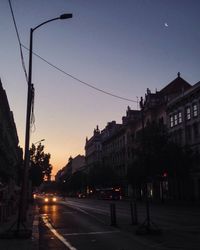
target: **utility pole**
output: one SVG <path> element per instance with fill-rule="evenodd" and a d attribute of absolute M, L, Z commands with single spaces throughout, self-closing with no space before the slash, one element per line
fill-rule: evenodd
<path fill-rule="evenodd" d="M 66 13 L 68 14 L 63 14 L 58 17 L 43 22 L 35 27 L 30 29 L 30 35 L 29 56 L 29 64 L 28 83 L 27 104 L 26 121 L 25 142 L 24 164 L 23 171 L 23 178 L 21 190 L 20 202 L 18 215 L 17 226 L 17 235 L 20 231 L 20 224 L 25 225 L 23 224 L 26 220 L 27 211 L 28 205 L 28 194 L 27 190 L 28 186 L 28 175 L 30 166 L 30 153 L 29 149 L 30 139 L 30 123 L 31 113 L 34 95 L 34 87 L 32 83 L 32 65 L 33 43 L 33 32 L 40 27 L 50 22 L 61 19 L 62 20 L 70 18 L 72 18 L 72 14 L 70 13 Z"/>

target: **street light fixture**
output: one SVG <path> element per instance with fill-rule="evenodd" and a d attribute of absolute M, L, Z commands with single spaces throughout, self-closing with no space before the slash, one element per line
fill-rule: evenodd
<path fill-rule="evenodd" d="M 61 17 L 58 18 L 62 19 L 65 19 L 72 18 L 72 14 L 70 13 L 66 13 L 59 16 Z"/>
<path fill-rule="evenodd" d="M 33 47 L 33 32 L 40 27 L 50 22 L 61 19 L 61 20 L 66 19 L 72 18 L 72 14 L 70 13 L 65 13 L 56 18 L 50 19 L 44 22 L 43 22 L 35 27 L 30 29 L 30 37 L 29 58 L 29 64 L 28 85 L 27 101 L 26 122 L 25 143 L 24 164 L 24 170 L 22 186 L 21 199 L 21 203 L 20 201 L 21 207 L 19 208 L 19 212 L 17 226 L 17 231 L 19 231 L 20 225 L 21 222 L 26 220 L 27 197 L 26 192 L 27 194 L 28 174 L 29 167 L 30 161 L 30 154 L 29 150 L 30 136 L 30 121 L 32 104 L 33 98 L 34 88 L 32 82 L 32 57 L 33 51 L 32 53 Z"/>

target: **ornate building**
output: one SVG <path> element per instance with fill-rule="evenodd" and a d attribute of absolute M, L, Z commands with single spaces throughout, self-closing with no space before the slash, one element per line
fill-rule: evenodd
<path fill-rule="evenodd" d="M 90 139 L 86 138 L 85 149 L 85 155 L 86 171 L 88 171 L 92 168 L 96 166 L 102 165 L 101 164 L 101 159 L 102 161 L 101 154 L 102 149 L 101 138 L 101 134 L 99 129 L 97 125 L 96 129 L 94 129 L 93 135 Z"/>
<path fill-rule="evenodd" d="M 118 124 L 114 121 L 108 123 L 105 128 L 100 132 L 98 128 L 94 130 L 94 134 L 91 138 L 86 140 L 85 150 L 86 158 L 86 165 L 88 168 L 100 166 L 101 165 L 108 168 L 111 167 L 119 177 L 119 184 L 123 190 L 123 194 L 125 195 L 129 194 L 130 185 L 128 185 L 127 179 L 128 169 L 134 168 L 134 161 L 138 145 L 138 138 L 141 137 L 142 130 L 149 124 L 153 122 L 161 123 L 163 125 L 167 127 L 168 123 L 168 116 L 167 109 L 170 102 L 183 95 L 183 94 L 191 89 L 191 85 L 182 78 L 180 76 L 179 72 L 176 78 L 162 89 L 153 93 L 148 89 L 144 99 L 140 101 L 142 105 L 140 110 L 131 110 L 129 106 L 126 112 L 126 116 L 122 117 L 122 124 Z M 149 183 L 150 192 L 152 196 L 152 198 L 159 199 L 163 197 L 163 184 L 168 189 L 167 185 L 168 185 L 166 178 L 163 180 L 157 177 L 152 179 Z"/>
<path fill-rule="evenodd" d="M 190 186 L 191 190 L 187 190 L 190 192 L 190 196 L 196 200 L 200 200 L 200 82 L 199 82 L 193 86 L 188 90 L 184 92 L 180 95 L 168 103 L 168 107 L 167 111 L 168 117 L 168 129 L 171 135 L 172 140 L 183 147 L 189 150 L 192 154 L 193 158 L 193 162 L 191 162 L 190 170 L 191 184 Z M 187 184 L 183 186 L 188 186 Z"/>

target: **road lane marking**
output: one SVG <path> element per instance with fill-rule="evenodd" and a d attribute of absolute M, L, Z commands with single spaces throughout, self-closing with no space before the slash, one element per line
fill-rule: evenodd
<path fill-rule="evenodd" d="M 57 232 L 57 230 L 55 230 L 49 222 L 48 217 L 46 216 L 41 216 L 43 221 L 45 224 L 49 229 L 62 243 L 70 249 L 68 250 L 78 250 L 70 244 L 62 235 Z"/>
<path fill-rule="evenodd" d="M 67 202 L 59 202 L 64 205 L 72 208 L 77 210 L 78 211 L 79 211 L 93 218 L 101 223 L 105 225 L 105 222 L 97 217 L 98 216 L 93 215 L 90 213 L 89 213 L 81 208 L 80 207 L 76 207 L 73 205 Z"/>
<path fill-rule="evenodd" d="M 68 201 L 64 201 L 64 203 L 66 203 L 72 206 L 80 207 L 84 209 L 94 210 L 96 213 L 97 211 L 104 215 L 109 213 L 109 210 L 106 209 L 108 208 L 102 209 L 96 207 L 92 207 L 82 204 L 75 202 Z"/>
<path fill-rule="evenodd" d="M 120 233 L 120 231 L 102 231 L 100 232 L 93 232 L 79 233 L 67 233 L 62 235 L 67 236 L 75 236 L 86 235 L 90 235 L 105 234 L 116 233 Z"/>

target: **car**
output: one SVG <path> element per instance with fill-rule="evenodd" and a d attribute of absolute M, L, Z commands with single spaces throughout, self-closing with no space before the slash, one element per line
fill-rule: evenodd
<path fill-rule="evenodd" d="M 82 193 L 78 193 L 77 196 L 79 198 L 86 198 L 86 194 Z"/>
<path fill-rule="evenodd" d="M 44 204 L 55 204 L 58 200 L 57 196 L 56 196 L 53 194 L 46 194 L 40 197 L 40 201 Z"/>

